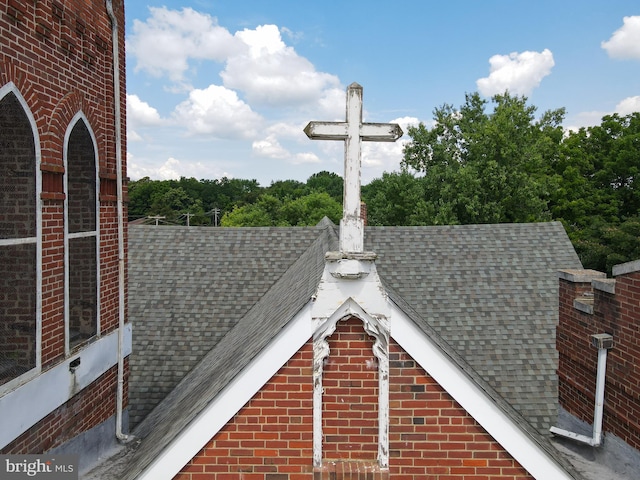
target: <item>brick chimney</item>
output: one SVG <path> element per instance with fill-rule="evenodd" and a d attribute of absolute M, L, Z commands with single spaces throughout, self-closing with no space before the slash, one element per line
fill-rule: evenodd
<path fill-rule="evenodd" d="M 365 202 L 361 202 L 360 205 L 360 217 L 363 221 L 364 226 L 367 226 L 367 205 Z"/>

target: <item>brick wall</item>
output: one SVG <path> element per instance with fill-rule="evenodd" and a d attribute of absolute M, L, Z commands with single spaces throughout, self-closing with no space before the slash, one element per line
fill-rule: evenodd
<path fill-rule="evenodd" d="M 329 341 L 331 353 L 325 365 L 323 407 L 323 467 L 313 472 L 312 374 L 313 355 L 311 342 L 307 343 L 176 476 L 177 480 L 265 479 L 270 480 L 380 480 L 389 478 L 407 480 L 443 479 L 492 480 L 511 480 L 531 478 L 475 421 L 396 344 L 392 342 L 390 354 L 390 465 L 388 470 L 377 468 L 377 372 L 371 351 L 372 341 L 364 331 L 359 320 L 352 319 L 340 323 Z"/>
<path fill-rule="evenodd" d="M 310 341 L 298 352 L 287 363 L 185 467 L 176 478 L 182 480 L 219 480 L 226 479 L 261 480 L 299 480 L 312 478 L 312 446 L 313 426 L 312 419 L 313 399 L 312 370 L 313 356 L 312 345 Z"/>
<path fill-rule="evenodd" d="M 29 452 L 45 452 L 61 445 L 79 434 L 92 428 L 107 420 L 114 415 L 116 388 L 117 367 L 113 367 L 90 385 L 85 388 L 81 394 L 75 396 L 25 432 L 1 450 L 1 454 L 15 454 Z M 128 382 L 129 372 L 128 359 L 125 359 L 125 402 L 128 397 L 126 390 Z"/>
<path fill-rule="evenodd" d="M 340 322 L 337 329 L 329 339 L 330 355 L 325 361 L 323 377 L 323 432 L 325 436 L 323 446 L 323 458 L 327 460 L 365 460 L 376 461 L 378 452 L 378 365 L 372 350 L 374 342 L 363 330 L 362 321 L 356 318 L 352 318 L 344 322 Z"/>
<path fill-rule="evenodd" d="M 597 349 L 591 346 L 591 335 L 605 333 L 612 334 L 614 345 L 608 352 L 605 392 L 603 430 L 614 434 L 635 448 L 640 448 L 640 354 L 640 267 L 616 276 L 615 282 L 604 280 L 604 274 L 596 272 L 564 272 L 559 280 L 560 304 L 560 316 L 557 334 L 557 348 L 559 352 L 559 402 L 567 411 L 588 423 L 593 422 L 597 365 Z"/>
<path fill-rule="evenodd" d="M 33 144 L 30 154 L 33 159 L 29 187 L 35 195 L 35 172 L 40 171 L 42 193 L 35 203 L 42 203 L 42 261 L 41 362 L 43 370 L 49 369 L 65 358 L 64 310 L 64 179 L 67 174 L 69 183 L 71 231 L 100 230 L 100 258 L 96 259 L 96 237 L 91 238 L 93 246 L 80 245 L 71 258 L 78 265 L 86 265 L 84 254 L 93 255 L 93 274 L 74 267 L 69 280 L 87 289 L 77 303 L 80 309 L 77 325 L 80 330 L 89 325 L 89 336 L 96 333 L 95 312 L 100 311 L 101 334 L 107 334 L 117 328 L 119 311 L 116 182 L 118 168 L 126 176 L 126 143 L 123 147 L 122 165 L 117 165 L 116 156 L 111 25 L 103 0 L 39 0 L 35 2 L 0 0 L 0 87 L 12 82 L 26 103 L 34 119 L 39 143 L 34 146 L 40 151 L 40 162 L 36 165 Z M 33 441 L 18 441 L 23 453 L 34 453 L 57 444 L 60 438 L 69 438 L 66 434 L 60 436 L 60 428 L 75 435 L 94 423 L 97 418 L 105 419 L 114 414 L 115 393 L 106 401 L 101 392 L 116 390 L 113 375 L 102 376 L 103 387 L 97 388 L 103 404 L 92 404 L 96 389 L 89 387 L 72 399 L 73 405 L 93 405 L 97 413 L 90 413 L 83 407 L 80 411 L 87 414 L 86 421 L 80 419 L 74 408 L 63 407 L 32 428 L 36 433 Z M 114 0 L 113 4 L 119 23 L 121 108 L 122 138 L 126 142 L 125 62 L 124 47 L 124 0 Z M 70 150 L 70 168 L 65 172 L 64 155 L 64 139 L 71 122 L 80 111 L 96 138 L 95 150 L 86 128 Z M 100 225 L 95 225 L 95 181 L 99 179 Z M 27 298 L 19 308 L 30 308 L 31 336 L 35 333 L 35 315 L 31 300 Z M 0 192 L 0 233 L 3 229 L 5 202 Z M 11 185 L 0 183 L 0 190 L 23 187 L 14 180 Z M 100 264 L 100 292 L 97 291 L 96 262 Z M 29 352 L 28 368 L 35 366 L 35 352 Z M 10 141 L 17 146 L 28 145 L 17 136 Z M 28 121 L 22 131 L 34 138 Z M 76 165 L 90 165 L 86 170 L 73 170 Z M 35 274 L 21 276 L 26 280 L 35 278 Z M 36 217 L 32 205 L 28 214 Z M 98 159 L 98 179 L 94 159 Z M 8 252 L 16 258 L 20 252 Z M 33 284 L 26 286 L 35 293 Z M 0 324 L 3 334 L 7 327 Z M 3 126 L 3 135 L 9 135 Z M 90 296 L 93 302 L 84 302 Z M 11 278 L 3 274 L 2 279 Z"/>
<path fill-rule="evenodd" d="M 390 350 L 390 478 L 402 480 L 436 479 L 495 480 L 533 479 L 483 428 L 406 353 L 393 341 Z"/>

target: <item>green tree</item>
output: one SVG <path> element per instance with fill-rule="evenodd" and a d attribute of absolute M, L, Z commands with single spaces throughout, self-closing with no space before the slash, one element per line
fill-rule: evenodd
<path fill-rule="evenodd" d="M 316 225 L 326 216 L 335 223 L 339 223 L 339 221 L 342 216 L 342 205 L 325 192 L 314 192 L 307 195 L 291 201 L 284 203 L 281 210 L 281 218 L 285 224 L 296 226 L 309 226 Z"/>
<path fill-rule="evenodd" d="M 369 225 L 419 225 L 434 224 L 434 211 L 429 212 L 425 197 L 425 192 L 422 178 L 417 177 L 406 171 L 390 173 L 385 172 L 382 177 L 374 180 L 362 188 L 362 197 L 367 206 L 367 221 Z"/>
<path fill-rule="evenodd" d="M 128 187 L 128 211 L 129 219 L 132 220 L 145 217 L 151 214 L 151 206 L 163 195 L 171 188 L 168 182 L 164 181 L 156 181 L 152 180 L 148 177 L 144 177 L 139 180 L 129 182 Z"/>
<path fill-rule="evenodd" d="M 265 189 L 264 193 L 271 195 L 281 200 L 290 199 L 295 199 L 305 195 L 308 193 L 308 188 L 304 183 L 293 180 L 285 180 L 283 181 L 278 181 L 272 182 L 270 186 Z"/>
<path fill-rule="evenodd" d="M 603 117 L 601 125 L 584 128 L 568 134 L 563 143 L 560 157 L 552 164 L 555 175 L 554 182 L 556 186 L 552 191 L 551 210 L 554 218 L 562 220 L 584 266 L 610 273 L 612 265 L 638 259 L 638 212 L 640 208 L 640 113 L 634 113 L 623 117 L 616 114 Z"/>
<path fill-rule="evenodd" d="M 258 199 L 256 203 L 239 206 L 234 207 L 232 211 L 225 213 L 222 217 L 221 222 L 221 226 L 226 227 L 247 227 L 270 226 L 286 226 L 287 224 L 281 220 L 281 215 L 282 201 L 274 196 L 268 194 L 264 194 Z"/>
<path fill-rule="evenodd" d="M 310 192 L 316 191 L 317 192 L 325 192 L 330 196 L 337 201 L 342 202 L 343 190 L 343 178 L 339 175 L 335 173 L 326 171 L 321 171 L 311 176 L 307 179 L 306 186 Z"/>
<path fill-rule="evenodd" d="M 189 196 L 181 186 L 174 188 L 170 188 L 160 195 L 156 196 L 153 203 L 150 208 L 150 215 L 157 215 L 164 216 L 167 223 L 187 224 L 185 215 L 193 215 L 189 221 L 189 225 L 198 225 L 209 224 L 209 219 L 204 215 L 204 211 L 201 199 L 195 199 Z"/>
<path fill-rule="evenodd" d="M 485 111 L 488 102 L 475 93 L 466 95 L 466 103 L 456 110 L 449 104 L 434 111 L 435 126 L 429 129 L 423 124 L 408 129 L 412 140 L 405 148 L 402 165 L 424 174 L 426 211 L 433 216 L 433 223 L 492 223 L 537 221 L 550 219 L 548 208 L 550 181 L 549 164 L 557 157 L 562 137 L 563 109 L 546 112 L 536 122 L 535 117 L 536 107 L 527 104 L 526 97 L 512 96 L 507 93 L 492 97 L 493 110 L 490 114 Z"/>

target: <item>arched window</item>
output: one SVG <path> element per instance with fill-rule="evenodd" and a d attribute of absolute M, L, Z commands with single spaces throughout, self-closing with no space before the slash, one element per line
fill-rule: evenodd
<path fill-rule="evenodd" d="M 38 267 L 39 262 L 39 220 L 37 196 L 39 192 L 39 144 L 34 120 L 24 100 L 11 83 L 0 88 L 0 385 L 4 385 L 39 366 L 39 301 L 40 275 Z"/>
<path fill-rule="evenodd" d="M 66 267 L 65 296 L 66 302 L 65 315 L 67 335 L 67 351 L 99 334 L 99 273 L 98 269 L 99 247 L 99 226 L 97 158 L 94 135 L 88 127 L 85 117 L 80 113 L 72 121 L 65 139 L 65 164 L 66 206 L 65 211 L 66 223 Z"/>

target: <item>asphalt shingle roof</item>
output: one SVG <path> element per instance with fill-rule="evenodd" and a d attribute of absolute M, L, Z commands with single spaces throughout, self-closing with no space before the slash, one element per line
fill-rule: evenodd
<path fill-rule="evenodd" d="M 378 253 L 377 268 L 382 281 L 402 298 L 498 392 L 538 430 L 546 433 L 557 417 L 557 353 L 555 347 L 555 328 L 558 312 L 558 288 L 557 271 L 568 265 L 580 268 L 580 262 L 561 224 L 552 223 L 449 226 L 435 227 L 383 227 L 366 229 L 365 247 Z"/>
<path fill-rule="evenodd" d="M 314 293 L 323 270 L 325 252 L 337 250 L 337 227 L 325 221 L 316 227 L 233 229 L 131 226 L 129 230 L 129 313 L 135 327 L 131 360 L 130 407 L 137 426 L 133 433 L 143 441 L 119 462 L 110 465 L 110 473 L 121 478 L 134 478 L 157 454 L 252 359 L 309 300 Z M 369 227 L 365 234 L 365 250 L 377 252 L 376 268 L 392 299 L 506 410 L 536 436 L 554 424 L 557 411 L 555 324 L 557 317 L 557 270 L 582 267 L 560 223 L 485 225 L 433 227 Z"/>
<path fill-rule="evenodd" d="M 131 226 L 129 230 L 129 317 L 134 325 L 133 342 L 135 354 L 130 357 L 130 387 L 129 391 L 130 421 L 133 426 L 137 425 L 220 340 L 251 308 L 319 236 L 322 227 L 298 228 L 216 228 Z"/>

